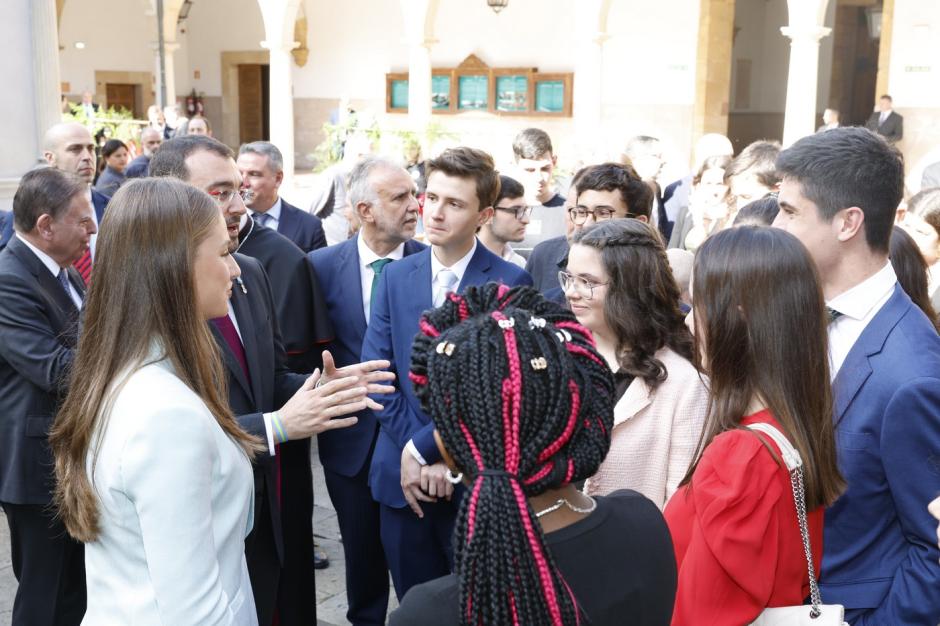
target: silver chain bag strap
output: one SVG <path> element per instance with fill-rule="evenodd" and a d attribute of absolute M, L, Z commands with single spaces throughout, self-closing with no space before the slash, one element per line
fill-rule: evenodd
<path fill-rule="evenodd" d="M 796 510 L 809 576 L 811 605 L 765 608 L 750 626 L 849 626 L 844 620 L 844 607 L 840 605 L 823 605 L 815 574 L 808 528 L 802 462 L 799 453 L 779 430 L 767 423 L 757 423 L 746 426 L 750 429 L 763 433 L 773 439 L 780 451 L 789 472 Z"/>

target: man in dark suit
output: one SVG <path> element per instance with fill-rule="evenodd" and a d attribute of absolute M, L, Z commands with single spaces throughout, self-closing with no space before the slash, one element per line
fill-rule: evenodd
<path fill-rule="evenodd" d="M 491 217 L 500 182 L 491 157 L 482 151 L 462 147 L 449 150 L 427 164 L 428 179 L 424 209 L 424 226 L 431 247 L 389 265 L 381 274 L 371 306 L 370 319 L 363 341 L 362 358 L 390 360 L 399 380 L 399 390 L 385 397 L 376 416 L 381 426 L 370 469 L 369 482 L 373 496 L 380 504 L 380 522 L 383 547 L 399 600 L 414 585 L 447 574 L 453 568 L 452 534 L 457 506 L 448 499 L 454 488 L 445 478 L 446 468 L 433 440 L 433 423 L 421 410 L 406 374 L 410 370 L 411 349 L 422 311 L 441 304 L 449 293 L 492 281 L 513 285 L 532 285 L 531 277 L 522 269 L 497 257 L 476 240 L 475 231 Z"/>
<path fill-rule="evenodd" d="M 54 485 L 53 464 L 47 438 L 58 406 L 65 396 L 68 373 L 77 343 L 79 313 L 84 295 L 84 282 L 71 265 L 88 249 L 91 236 L 97 232 L 92 209 L 86 197 L 87 184 L 76 176 L 45 167 L 25 174 L 14 196 L 13 211 L 16 232 L 0 255 L 0 498 L 10 529 L 12 565 L 18 584 L 12 617 L 13 624 L 80 624 L 86 607 L 83 546 L 70 538 L 50 507 Z"/>
<path fill-rule="evenodd" d="M 652 209 L 653 191 L 636 173 L 632 167 L 612 162 L 582 168 L 574 177 L 567 201 L 566 235 L 547 240 L 536 246 L 529 258 L 526 269 L 533 278 L 535 287 L 548 299 L 564 304 L 564 295 L 559 284 L 558 273 L 567 266 L 570 237 L 583 228 L 602 220 L 631 217 L 649 223 Z"/>
<path fill-rule="evenodd" d="M 893 111 L 893 101 L 890 95 L 885 94 L 880 97 L 878 104 L 866 124 L 866 128 L 881 135 L 890 143 L 895 143 L 899 141 L 903 138 L 903 117 L 899 114 Z"/>
<path fill-rule="evenodd" d="M 367 157 L 353 167 L 349 180 L 347 197 L 361 223 L 358 235 L 350 240 L 312 252 L 308 256 L 322 286 L 336 335 L 330 345 L 330 351 L 339 367 L 359 362 L 371 307 L 373 287 L 388 263 L 421 251 L 427 246 L 412 240 L 419 219 L 414 180 L 404 169 L 392 162 L 378 157 Z M 381 542 L 379 505 L 372 497 L 368 482 L 372 453 L 378 432 L 378 424 L 372 410 L 358 413 L 359 423 L 351 428 L 324 434 L 319 437 L 318 448 L 331 501 L 335 507 L 343 544 L 346 565 L 347 619 L 356 626 L 384 624 L 388 605 L 388 570 Z"/>
<path fill-rule="evenodd" d="M 13 236 L 14 232 L 13 227 L 13 216 L 12 212 L 4 211 L 0 211 L 0 251 L 5 248 L 7 244 Z"/>
<path fill-rule="evenodd" d="M 149 164 L 153 155 L 163 142 L 163 134 L 158 130 L 149 126 L 142 129 L 140 137 L 141 146 L 143 152 L 129 163 L 124 173 L 126 178 L 135 178 L 148 176 L 149 170 Z"/>
<path fill-rule="evenodd" d="M 306 253 L 327 246 L 325 234 L 319 218 L 288 203 L 279 197 L 279 190 L 283 177 L 283 158 L 279 149 L 271 142 L 257 141 L 240 146 L 237 163 L 246 186 L 254 192 L 254 198 L 248 205 L 255 220 L 267 227 L 275 230 L 292 241 Z"/>
<path fill-rule="evenodd" d="M 96 157 L 94 140 L 85 126 L 72 122 L 64 122 L 53 126 L 45 133 L 43 141 L 43 155 L 49 166 L 76 175 L 87 183 L 86 197 L 94 208 L 93 218 L 96 226 L 100 225 L 109 197 L 91 188 L 96 169 Z M 84 254 L 74 263 L 86 284 L 90 278 L 96 244 L 96 236 L 92 236 L 90 245 Z"/>
<path fill-rule="evenodd" d="M 898 151 L 876 135 L 862 128 L 839 128 L 804 138 L 780 154 L 776 167 L 782 178 L 779 197 L 780 211 L 773 224 L 794 234 L 806 245 L 818 268 L 830 315 L 829 342 L 838 461 L 848 488 L 826 512 L 820 585 L 824 600 L 846 606 L 846 621 L 856 626 L 896 624 L 934 624 L 940 614 L 940 574 L 936 524 L 925 507 L 940 491 L 940 339 L 933 325 L 901 289 L 887 255 L 896 209 L 903 195 L 903 159 Z"/>
<path fill-rule="evenodd" d="M 236 255 L 242 269 L 242 280 L 234 287 L 230 315 L 213 321 L 213 332 L 229 366 L 229 401 L 244 428 L 267 441 L 270 455 L 256 463 L 256 524 L 245 544 L 259 624 L 272 625 L 276 614 L 281 625 L 316 623 L 312 544 L 312 489 L 309 466 L 309 437 L 323 430 L 348 426 L 356 420 L 329 420 L 340 415 L 355 413 L 373 401 L 362 396 L 367 387 L 380 391 L 390 388 L 369 383 L 391 378 L 385 373 L 371 371 L 389 365 L 384 362 L 323 371 L 328 383 L 314 389 L 318 374 L 309 379 L 291 372 L 280 336 L 281 316 L 276 294 L 260 259 Z M 240 222 L 251 224 L 243 199 L 252 193 L 244 188 L 230 148 L 210 138 L 196 135 L 176 138 L 165 143 L 151 161 L 151 175 L 177 177 L 207 192 L 217 203 L 228 227 L 232 252 L 242 246 Z M 265 231 L 267 249 L 283 246 L 301 256 L 306 273 L 311 274 L 301 250 L 275 232 L 258 225 L 259 231 Z M 284 446 L 294 443 L 306 444 L 306 472 L 289 464 Z M 291 532 L 298 524 L 306 526 L 306 537 Z"/>

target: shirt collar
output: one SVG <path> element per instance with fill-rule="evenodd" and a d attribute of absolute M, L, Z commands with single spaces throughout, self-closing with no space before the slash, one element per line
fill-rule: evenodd
<path fill-rule="evenodd" d="M 53 276 L 57 277 L 62 268 L 61 268 L 57 262 L 44 252 L 35 246 L 17 232 L 15 236 L 33 252 L 50 272 Z"/>
<path fill-rule="evenodd" d="M 507 261 L 511 261 L 515 255 L 514 249 L 512 247 L 509 243 L 506 243 L 503 249 L 501 254 L 501 258 Z"/>
<path fill-rule="evenodd" d="M 266 215 L 270 218 L 275 221 L 279 221 L 280 214 L 282 207 L 282 201 L 279 195 L 276 201 L 267 211 L 262 213 Z M 251 210 L 251 213 L 254 214 L 256 213 L 261 214 L 260 212 Z"/>
<path fill-rule="evenodd" d="M 431 249 L 431 261 L 432 281 L 436 279 L 441 270 L 448 269 L 456 275 L 458 284 L 462 281 L 465 272 L 477 248 L 478 242 L 474 236 L 473 246 L 467 254 L 448 268 L 439 261 L 434 252 L 434 248 Z"/>
<path fill-rule="evenodd" d="M 893 290 L 898 279 L 891 263 L 887 262 L 885 266 L 875 274 L 829 301 L 826 305 L 848 317 L 858 320 L 864 320 L 875 306 L 885 298 L 886 294 Z"/>
<path fill-rule="evenodd" d="M 388 254 L 382 257 L 375 253 L 366 243 L 360 233 L 357 237 L 357 246 L 361 267 L 368 267 L 375 261 L 381 258 L 387 258 L 395 260 L 400 260 L 404 255 L 404 242 L 400 244 Z"/>

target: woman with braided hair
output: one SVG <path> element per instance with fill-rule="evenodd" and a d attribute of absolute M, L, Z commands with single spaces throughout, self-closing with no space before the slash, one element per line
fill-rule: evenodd
<path fill-rule="evenodd" d="M 572 483 L 593 474 L 609 449 L 612 420 L 612 378 L 608 367 L 596 350 L 590 332 L 563 308 L 545 300 L 533 288 L 509 288 L 492 283 L 450 296 L 440 308 L 424 313 L 413 351 L 410 378 L 423 408 L 433 418 L 438 447 L 451 472 L 467 485 L 455 531 L 456 574 L 411 588 L 390 625 L 541 625 L 668 624 L 671 613 L 676 577 L 670 539 L 657 507 L 636 492 L 622 491 L 598 499 L 579 493 Z"/>
<path fill-rule="evenodd" d="M 692 339 L 680 307 L 680 293 L 656 228 L 633 218 L 604 221 L 574 235 L 566 270 L 558 274 L 570 307 L 580 322 L 593 333 L 598 350 L 615 374 L 616 387 L 611 450 L 595 475 L 588 480 L 584 492 L 600 496 L 624 488 L 637 490 L 662 509 L 686 472 L 701 433 L 707 406 L 707 389 L 692 361 Z"/>

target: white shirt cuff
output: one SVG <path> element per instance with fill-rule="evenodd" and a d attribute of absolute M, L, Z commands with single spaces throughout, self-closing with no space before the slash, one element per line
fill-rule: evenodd
<path fill-rule="evenodd" d="M 423 457 L 417 449 L 413 441 L 414 440 L 409 440 L 405 447 L 406 450 L 423 466 L 429 465 Z"/>
<path fill-rule="evenodd" d="M 271 419 L 271 413 L 264 413 L 263 418 L 265 429 L 265 433 L 269 454 L 271 456 L 275 456 L 276 453 L 273 432 L 273 425 Z"/>

